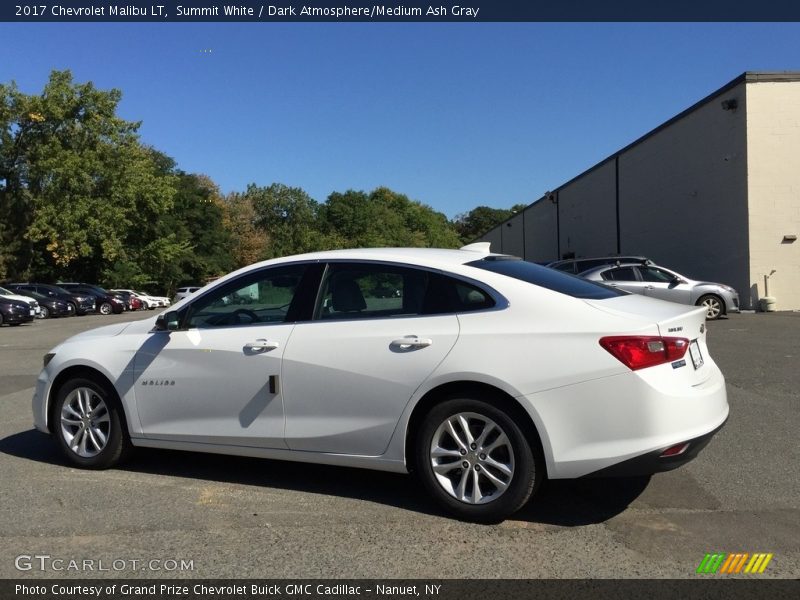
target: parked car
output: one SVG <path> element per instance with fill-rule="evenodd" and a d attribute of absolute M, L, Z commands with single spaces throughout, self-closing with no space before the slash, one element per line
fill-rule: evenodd
<path fill-rule="evenodd" d="M 69 283 L 59 283 L 60 286 L 69 291 L 75 293 L 92 295 L 95 299 L 95 308 L 98 313 L 105 315 L 122 313 L 125 309 L 125 303 L 121 296 L 114 294 L 99 286 L 92 284 L 67 282 Z"/>
<path fill-rule="evenodd" d="M 40 294 L 36 292 L 25 292 L 38 301 L 40 308 L 40 312 L 37 316 L 41 319 L 56 317 L 63 317 L 70 316 L 74 314 L 73 310 L 70 304 L 65 300 Z"/>
<path fill-rule="evenodd" d="M 10 290 L 0 287 L 0 298 L 3 298 L 22 301 L 28 303 L 34 311 L 34 317 L 39 318 L 41 312 L 41 308 L 37 300 L 29 294 L 25 295 L 16 294 Z"/>
<path fill-rule="evenodd" d="M 115 289 L 115 293 L 128 293 L 139 299 L 142 304 L 142 308 L 152 310 L 161 306 L 162 306 L 162 302 L 158 299 L 142 292 L 137 291 L 130 289 Z"/>
<path fill-rule="evenodd" d="M 728 418 L 725 379 L 707 350 L 704 310 L 638 296 L 507 256 L 489 254 L 487 245 L 472 245 L 461 250 L 411 249 L 369 249 L 322 252 L 261 262 L 229 274 L 155 318 L 111 325 L 67 340 L 48 352 L 33 397 L 34 422 L 38 430 L 51 433 L 71 463 L 84 468 L 109 468 L 136 446 L 193 450 L 417 473 L 428 492 L 445 508 L 461 518 L 494 523 L 524 506 L 544 479 L 643 474 L 673 469 L 694 458 Z M 390 282 L 400 295 L 379 298 L 369 291 Z M 250 297 L 249 304 L 223 303 L 223 297 Z"/>
<path fill-rule="evenodd" d="M 88 468 L 110 468 L 134 446 L 195 450 L 417 473 L 428 492 L 445 508 L 462 518 L 485 522 L 501 520 L 524 505 L 546 476 L 552 479 L 653 473 L 674 468 L 694 458 L 728 418 L 724 377 L 708 353 L 703 310 L 638 296 L 509 257 L 476 250 L 386 249 L 314 253 L 262 262 L 223 277 L 156 318 L 113 325 L 66 340 L 46 355 L 32 401 L 36 428 L 51 433 L 72 464 Z M 373 292 L 378 281 L 401 293 L 383 298 Z M 222 302 L 225 298 L 250 298 L 250 303 Z"/>
<path fill-rule="evenodd" d="M 171 302 L 167 297 L 156 296 L 149 294 L 145 292 L 135 292 L 148 306 L 151 309 L 170 306 Z"/>
<path fill-rule="evenodd" d="M 95 311 L 95 300 L 94 296 L 84 293 L 76 292 L 72 293 L 57 285 L 36 283 L 12 283 L 4 286 L 23 295 L 30 291 L 36 292 L 40 294 L 67 302 L 70 306 L 71 315 L 84 315 Z"/>
<path fill-rule="evenodd" d="M 648 258 L 642 256 L 622 255 L 611 255 L 603 257 L 581 258 L 565 259 L 552 262 L 545 265 L 557 270 L 574 274 L 579 274 L 587 270 L 604 265 L 629 263 L 648 264 L 653 264 Z"/>
<path fill-rule="evenodd" d="M 622 264 L 595 268 L 580 274 L 586 279 L 603 283 L 630 292 L 683 304 L 702 306 L 706 309 L 707 319 L 713 320 L 730 312 L 739 312 L 739 296 L 735 289 L 724 284 L 693 280 L 664 267 L 652 264 Z"/>
<path fill-rule="evenodd" d="M 124 302 L 125 310 L 134 311 L 144 308 L 143 302 L 132 292 L 127 290 L 122 290 L 112 289 L 111 292 L 120 296 Z"/>
<path fill-rule="evenodd" d="M 173 298 L 173 302 L 178 302 L 184 298 L 189 296 L 201 288 L 201 286 L 188 286 L 186 287 L 181 287 L 177 289 L 175 297 Z"/>
<path fill-rule="evenodd" d="M 11 326 L 17 326 L 21 324 L 31 322 L 34 318 L 34 312 L 29 303 L 25 301 L 17 300 L 4 297 L 0 297 L 0 325 L 7 324 Z"/>

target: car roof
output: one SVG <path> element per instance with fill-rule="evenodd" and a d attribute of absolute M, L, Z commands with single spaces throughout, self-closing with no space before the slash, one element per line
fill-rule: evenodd
<path fill-rule="evenodd" d="M 331 260 L 384 260 L 394 262 L 407 262 L 420 265 L 435 266 L 460 265 L 489 256 L 502 256 L 497 254 L 474 249 L 404 248 L 361 248 L 359 249 L 347 249 L 315 252 L 272 259 L 255 264 L 260 265 L 277 264 L 282 262 L 307 261 L 316 260 L 320 261 Z"/>
<path fill-rule="evenodd" d="M 607 256 L 585 257 L 566 259 L 562 259 L 548 263 L 546 266 L 551 267 L 559 265 L 587 261 L 593 261 L 602 260 L 609 261 L 609 264 L 613 264 L 616 261 L 624 260 L 625 261 L 634 261 L 638 263 L 646 262 L 650 262 L 650 259 L 644 256 L 638 255 L 609 255 Z"/>

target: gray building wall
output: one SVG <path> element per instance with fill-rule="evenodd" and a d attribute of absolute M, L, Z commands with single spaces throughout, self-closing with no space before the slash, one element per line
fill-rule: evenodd
<path fill-rule="evenodd" d="M 493 242 L 492 249 L 542 263 L 574 254 L 576 258 L 619 253 L 644 255 L 693 279 L 722 282 L 737 288 L 743 308 L 756 308 L 763 291 L 763 276 L 775 269 L 769 291 L 782 309 L 800 309 L 800 242 L 785 239 L 800 232 L 800 73 L 746 73 L 607 159 L 551 192 L 555 203 L 543 197 L 526 210 L 481 238 Z M 521 245 L 518 229 L 524 220 Z"/>

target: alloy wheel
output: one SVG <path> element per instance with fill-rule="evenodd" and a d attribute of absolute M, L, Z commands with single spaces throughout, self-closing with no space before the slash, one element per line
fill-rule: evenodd
<path fill-rule="evenodd" d="M 466 504 L 484 504 L 497 500 L 509 487 L 514 477 L 515 467 L 515 458 L 512 445 L 507 435 L 497 423 L 485 416 L 474 412 L 462 412 L 451 416 L 441 423 L 434 434 L 430 447 L 429 458 L 437 482 L 449 495 Z"/>
<path fill-rule="evenodd" d="M 102 397 L 93 389 L 86 387 L 78 387 L 70 392 L 64 401 L 61 412 L 61 430 L 64 440 L 71 451 L 83 458 L 90 458 L 98 455 L 107 445 L 111 429 L 111 423 L 108 408 Z"/>
<path fill-rule="evenodd" d="M 706 307 L 707 313 L 707 319 L 715 319 L 720 316 L 721 310 L 721 303 L 717 298 L 713 297 L 708 297 L 702 302 L 702 306 Z"/>

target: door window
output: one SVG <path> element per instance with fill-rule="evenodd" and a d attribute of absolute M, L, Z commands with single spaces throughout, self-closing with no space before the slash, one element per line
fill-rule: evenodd
<path fill-rule="evenodd" d="M 488 293 L 469 283 L 437 273 L 406 267 L 365 263 L 361 264 L 331 264 L 323 285 L 317 318 L 324 320 L 333 319 L 368 319 L 441 314 L 481 310 L 493 307 L 496 303 Z"/>
<path fill-rule="evenodd" d="M 281 323 L 296 320 L 301 293 L 297 293 L 306 270 L 306 265 L 291 265 L 284 267 L 275 267 L 248 274 L 221 286 L 199 298 L 189 306 L 185 326 L 189 328 L 210 328 L 244 326 L 260 324 Z"/>
<path fill-rule="evenodd" d="M 661 269 L 654 267 L 640 267 L 639 270 L 643 281 L 647 282 L 664 283 L 670 283 L 674 279 L 673 275 Z"/>
<path fill-rule="evenodd" d="M 636 270 L 632 267 L 620 267 L 622 268 L 613 269 L 602 273 L 602 277 L 606 280 L 619 281 L 637 281 Z"/>

